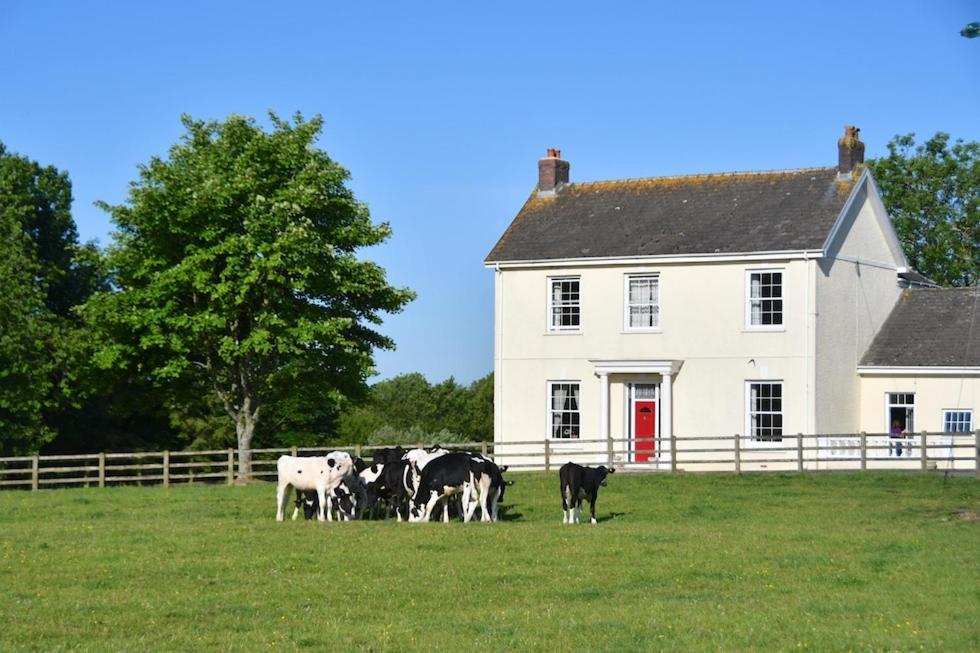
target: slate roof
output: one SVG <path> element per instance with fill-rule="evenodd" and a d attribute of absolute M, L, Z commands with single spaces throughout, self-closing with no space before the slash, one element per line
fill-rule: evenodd
<path fill-rule="evenodd" d="M 533 193 L 485 260 L 494 262 L 604 257 L 730 253 L 820 249 L 854 186 L 853 180 L 838 181 L 836 167 L 772 172 L 731 173 L 565 184 L 550 196 Z"/>
<path fill-rule="evenodd" d="M 980 287 L 970 288 L 922 289 L 905 290 L 860 362 L 861 366 L 951 366 L 980 367 Z"/>

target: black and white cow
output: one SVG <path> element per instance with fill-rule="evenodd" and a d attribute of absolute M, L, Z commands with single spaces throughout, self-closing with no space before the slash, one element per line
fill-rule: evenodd
<path fill-rule="evenodd" d="M 438 445 L 434 445 L 427 448 L 418 448 L 407 451 L 404 455 L 405 459 L 413 463 L 420 472 L 425 468 L 428 463 L 437 458 L 450 453 L 450 451 Z"/>
<path fill-rule="evenodd" d="M 474 478 L 474 490 L 471 494 L 470 501 L 475 502 L 481 511 L 481 521 L 497 522 L 499 504 L 503 498 L 505 487 L 513 483 L 504 480 L 502 474 L 507 471 L 508 466 L 499 466 L 491 459 L 481 454 L 475 453 L 469 453 L 472 463 L 471 468 Z"/>
<path fill-rule="evenodd" d="M 302 490 L 296 489 L 295 509 L 292 516 L 292 520 L 296 520 L 300 510 L 303 510 L 305 520 L 311 520 L 318 516 L 319 508 L 319 503 L 316 491 L 312 490 Z"/>
<path fill-rule="evenodd" d="M 591 518 L 591 523 L 596 525 L 595 505 L 598 493 L 599 487 L 607 485 L 607 475 L 614 473 L 614 469 L 603 466 L 592 468 L 569 462 L 560 467 L 559 473 L 563 512 L 563 523 L 570 524 L 580 522 L 583 499 L 589 499 Z"/>
<path fill-rule="evenodd" d="M 358 475 L 365 489 L 365 503 L 363 512 L 372 518 L 377 518 L 381 507 L 382 499 L 384 494 L 383 485 L 383 470 L 385 465 L 376 462 L 360 472 Z"/>
<path fill-rule="evenodd" d="M 345 521 L 349 521 L 353 519 L 360 519 L 365 508 L 366 500 L 366 489 L 358 475 L 352 475 L 347 477 L 331 491 L 327 494 L 328 511 L 337 513 L 338 519 Z"/>
<path fill-rule="evenodd" d="M 403 458 L 406 452 L 404 448 L 400 446 L 389 448 L 376 449 L 373 454 L 372 463 L 377 464 L 386 464 L 398 462 Z"/>
<path fill-rule="evenodd" d="M 352 462 L 353 460 L 354 473 L 358 475 L 363 471 L 369 467 L 369 464 L 360 457 L 353 457 Z"/>
<path fill-rule="evenodd" d="M 470 522 L 475 506 L 470 499 L 473 493 L 477 490 L 475 486 L 474 468 L 476 464 L 470 454 L 460 453 L 449 453 L 441 456 L 429 462 L 421 473 L 418 488 L 410 503 L 409 522 L 429 521 L 436 504 L 441 500 L 446 504 L 449 497 L 462 494 L 463 522 Z M 444 514 L 448 520 L 448 505 L 443 505 Z"/>
<path fill-rule="evenodd" d="M 409 460 L 401 460 L 383 465 L 376 490 L 378 500 L 384 500 L 395 513 L 398 521 L 402 521 L 402 509 L 412 498 L 418 485 L 419 472 Z"/>

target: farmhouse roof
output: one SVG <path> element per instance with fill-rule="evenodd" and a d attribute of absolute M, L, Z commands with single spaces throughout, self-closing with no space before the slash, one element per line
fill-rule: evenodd
<path fill-rule="evenodd" d="M 951 367 L 980 367 L 980 287 L 938 289 L 932 288 L 905 290 L 861 361 L 861 366 L 910 367 L 924 366 Z"/>
<path fill-rule="evenodd" d="M 836 166 L 771 172 L 742 172 L 581 183 L 561 183 L 551 193 L 535 190 L 487 257 L 487 262 L 527 261 L 581 258 L 792 251 L 821 248 L 854 186 L 856 175 L 839 175 Z"/>

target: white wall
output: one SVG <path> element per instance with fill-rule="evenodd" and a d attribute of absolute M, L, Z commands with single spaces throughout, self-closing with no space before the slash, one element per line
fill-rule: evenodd
<path fill-rule="evenodd" d="M 894 259 L 875 208 L 862 190 L 846 214 L 837 238 L 830 248 L 830 257 L 817 261 L 816 270 L 815 395 L 815 432 L 823 434 L 856 432 L 860 420 L 858 363 L 893 308 L 901 293 L 897 278 L 897 269 L 903 262 Z"/>
<path fill-rule="evenodd" d="M 599 436 L 599 381 L 589 360 L 684 360 L 673 386 L 673 429 L 676 434 L 705 435 L 730 434 L 745 431 L 745 380 L 782 380 L 784 385 L 784 429 L 789 433 L 806 432 L 808 412 L 806 342 L 811 335 L 805 328 L 807 263 L 800 260 L 758 264 L 734 263 L 506 270 L 498 274 L 496 360 L 497 402 L 496 441 L 542 440 L 548 436 L 547 381 L 579 381 L 581 385 L 582 438 Z M 755 332 L 745 328 L 746 269 L 781 269 L 783 273 L 784 328 L 775 332 Z M 660 274 L 661 331 L 657 333 L 624 333 L 624 275 L 651 272 Z M 548 277 L 578 274 L 581 279 L 581 331 L 574 334 L 548 334 Z M 624 377 L 613 375 L 610 390 L 610 433 L 614 438 L 626 435 Z"/>
<path fill-rule="evenodd" d="M 888 393 L 915 393 L 915 431 L 941 432 L 943 428 L 942 415 L 944 409 L 973 409 L 974 429 L 978 428 L 977 423 L 980 412 L 980 376 L 965 376 L 959 377 L 926 375 L 916 376 L 874 376 L 861 376 L 860 385 L 860 430 L 870 433 L 886 433 L 890 429 L 887 420 L 886 405 Z"/>

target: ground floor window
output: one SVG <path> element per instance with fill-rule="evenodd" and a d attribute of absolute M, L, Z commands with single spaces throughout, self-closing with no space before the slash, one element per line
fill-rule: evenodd
<path fill-rule="evenodd" d="M 552 438 L 563 439 L 578 439 L 580 435 L 580 386 L 578 382 L 549 382 L 550 434 Z"/>
<path fill-rule="evenodd" d="M 747 420 L 748 424 L 747 431 L 752 440 L 763 442 L 782 442 L 783 424 L 782 399 L 782 382 L 747 382 Z"/>
<path fill-rule="evenodd" d="M 969 432 L 973 430 L 972 421 L 972 410 L 943 410 L 943 430 L 948 433 L 965 432 Z"/>
<path fill-rule="evenodd" d="M 913 433 L 915 428 L 914 421 L 914 393 L 887 393 L 887 402 L 888 432 L 894 435 L 906 433 Z"/>

